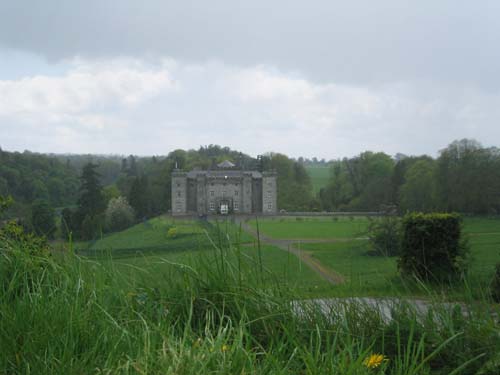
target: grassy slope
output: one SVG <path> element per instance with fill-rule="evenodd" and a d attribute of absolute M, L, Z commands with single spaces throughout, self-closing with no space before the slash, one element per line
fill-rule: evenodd
<path fill-rule="evenodd" d="M 169 276 L 175 267 L 180 264 L 192 265 L 198 261 L 200 257 L 213 258 L 217 252 L 214 248 L 229 239 L 234 249 L 239 248 L 243 257 L 256 269 L 261 267 L 258 259 L 262 259 L 262 267 L 266 274 L 271 272 L 276 280 L 303 294 L 327 288 L 327 284 L 294 256 L 272 246 L 263 246 L 260 255 L 252 236 L 245 232 L 240 231 L 239 227 L 227 220 L 220 220 L 211 224 L 221 230 L 221 237 L 213 234 L 210 240 L 205 233 L 205 229 L 195 221 L 159 217 L 137 225 L 126 230 L 108 235 L 97 241 L 90 243 L 82 243 L 75 245 L 76 248 L 87 249 L 83 254 L 98 255 L 99 260 L 111 266 L 116 266 L 129 278 L 163 278 Z M 179 231 L 178 237 L 173 239 L 167 237 L 167 230 L 174 225 Z M 237 257 L 233 253 L 231 259 L 236 268 L 238 263 Z M 247 270 L 252 273 L 256 270 Z"/>
<path fill-rule="evenodd" d="M 306 170 L 310 176 L 313 187 L 313 190 L 315 194 L 319 193 L 320 189 L 328 184 L 328 182 L 330 175 L 330 167 L 306 167 Z"/>

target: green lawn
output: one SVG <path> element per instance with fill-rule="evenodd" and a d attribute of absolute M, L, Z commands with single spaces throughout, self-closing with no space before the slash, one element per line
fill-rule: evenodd
<path fill-rule="evenodd" d="M 365 217 L 353 217 L 349 218 L 339 217 L 304 218 L 298 217 L 296 218 L 266 218 L 260 219 L 258 223 L 260 232 L 269 237 L 287 239 L 306 239 L 353 238 L 363 236 L 367 229 L 369 223 L 369 219 Z M 253 228 L 257 228 L 256 220 L 252 220 L 248 222 Z"/>
<path fill-rule="evenodd" d="M 319 193 L 320 189 L 327 186 L 330 175 L 330 168 L 326 166 L 324 167 L 314 167 L 308 166 L 310 167 L 306 167 L 306 170 L 310 176 L 313 187 L 313 191 L 315 194 Z"/>
<path fill-rule="evenodd" d="M 108 266 L 120 268 L 121 274 L 128 279 L 166 279 L 185 265 L 194 267 L 200 261 L 213 263 L 215 267 L 220 251 L 214 247 L 223 248 L 223 258 L 236 268 L 242 267 L 245 275 L 249 277 L 260 275 L 261 263 L 267 284 L 277 282 L 304 295 L 320 291 L 330 286 L 294 256 L 273 246 L 263 246 L 260 254 L 251 235 L 241 230 L 237 225 L 226 219 L 205 223 L 162 216 L 134 226 L 124 231 L 110 234 L 96 241 L 75 243 L 74 247 L 79 250 L 80 254 L 89 256 Z M 168 238 L 167 233 L 170 227 L 177 227 L 179 235 L 175 238 Z M 206 230 L 210 233 L 208 238 Z"/>
<path fill-rule="evenodd" d="M 274 280 L 298 290 L 301 295 L 375 295 L 418 294 L 415 290 L 409 290 L 398 276 L 395 258 L 386 258 L 367 255 L 368 241 L 359 238 L 366 230 L 370 219 L 364 217 L 344 218 L 267 218 L 258 220 L 261 233 L 274 238 L 306 239 L 342 239 L 343 241 L 328 243 L 301 243 L 301 249 L 307 251 L 324 265 L 345 277 L 346 283 L 334 287 L 324 281 L 294 256 L 280 249 L 268 245 L 263 246 L 260 256 L 250 235 L 241 231 L 237 225 L 227 220 L 205 224 L 193 221 L 159 217 L 137 225 L 122 232 L 110 234 L 95 242 L 74 245 L 86 250 L 83 255 L 99 255 L 99 261 L 111 260 L 116 266 L 131 271 L 124 273 L 133 278 L 149 277 L 158 278 L 167 277 L 175 268 L 174 264 L 194 264 L 202 259 L 213 262 L 218 254 L 213 245 L 226 246 L 229 238 L 232 250 L 223 254 L 234 266 L 245 264 L 247 275 L 257 274 L 262 260 L 262 269 L 271 271 L 265 275 L 273 274 Z M 485 284 L 492 275 L 494 264 L 500 261 L 500 219 L 465 218 L 464 229 L 471 246 L 471 258 L 470 279 L 475 283 Z M 178 228 L 178 238 L 167 238 L 167 230 L 173 226 Z M 210 226 L 219 227 L 219 231 L 210 230 Z M 211 235 L 210 240 L 205 232 L 208 228 Z M 236 254 L 240 254 L 244 262 L 240 262 Z M 256 223 L 253 219 L 250 224 L 256 228 Z"/>
<path fill-rule="evenodd" d="M 368 248 L 368 241 L 352 241 L 347 242 L 306 244 L 301 244 L 302 248 L 312 252 L 312 256 L 327 266 L 343 275 L 347 281 L 344 285 L 336 287 L 334 293 L 382 295 L 386 294 L 419 293 L 415 290 L 404 284 L 397 274 L 396 258 L 379 257 L 366 255 Z M 500 219 L 474 218 L 465 218 L 464 223 L 464 231 L 469 240 L 471 251 L 471 260 L 469 272 L 470 281 L 474 288 L 485 287 L 493 275 L 494 265 L 500 261 Z"/>
<path fill-rule="evenodd" d="M 104 235 L 103 237 L 95 241 L 85 242 L 76 242 L 73 247 L 78 250 L 92 251 L 101 250 L 113 251 L 115 254 L 124 253 L 132 251 L 159 251 L 161 252 L 171 250 L 197 250 L 202 248 L 211 247 L 210 242 L 205 231 L 210 230 L 210 226 L 220 229 L 222 235 L 230 238 L 232 242 L 252 242 L 253 238 L 248 234 L 240 230 L 235 224 L 225 220 L 207 223 L 207 226 L 197 221 L 161 216 L 136 225 L 123 231 Z M 177 236 L 174 238 L 169 238 L 167 234 L 169 229 L 173 227 L 177 228 Z M 212 233 L 212 240 L 217 241 L 218 237 Z"/>
<path fill-rule="evenodd" d="M 219 219 L 211 222 L 212 224 L 220 229 L 222 233 L 226 233 L 226 235 L 230 238 L 232 242 L 237 243 L 254 243 L 254 237 L 243 230 L 240 226 L 233 222 L 229 219 L 224 219 Z"/>
<path fill-rule="evenodd" d="M 360 294 L 377 295 L 393 295 L 401 287 L 400 282 L 397 277 L 396 258 L 390 258 L 365 255 L 368 249 L 368 244 L 366 240 L 354 240 L 347 242 L 306 244 L 301 244 L 301 248 L 307 251 L 311 251 L 313 257 L 317 259 L 323 264 L 344 276 L 345 280 L 344 284 L 335 287 L 329 292 L 336 294 L 356 295 Z"/>

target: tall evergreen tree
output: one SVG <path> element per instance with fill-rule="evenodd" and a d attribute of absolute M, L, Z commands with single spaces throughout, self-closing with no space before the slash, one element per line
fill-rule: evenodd
<path fill-rule="evenodd" d="M 144 174 L 140 177 L 135 178 L 130 189 L 129 200 L 131 206 L 134 210 L 138 219 L 141 219 L 149 216 L 150 212 L 150 196 L 148 179 Z"/>
<path fill-rule="evenodd" d="M 96 170 L 98 165 L 90 162 L 84 166 L 81 177 L 80 196 L 78 200 L 78 211 L 83 218 L 87 215 L 92 216 L 96 216 L 103 213 L 105 209 L 105 202 L 102 191 L 102 187 L 100 183 L 100 175 Z"/>

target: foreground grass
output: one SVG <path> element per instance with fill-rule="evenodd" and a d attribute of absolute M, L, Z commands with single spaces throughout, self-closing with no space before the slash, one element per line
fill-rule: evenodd
<path fill-rule="evenodd" d="M 0 318 L 0 373 L 55 374 L 392 374 L 497 374 L 500 343 L 498 324 L 488 311 L 489 301 L 484 300 L 479 308 L 469 305 L 466 317 L 457 310 L 446 310 L 437 305 L 428 315 L 418 318 L 411 306 L 400 303 L 393 305 L 392 320 L 385 319 L 376 309 L 354 303 L 338 305 L 327 311 L 312 303 L 290 302 L 297 298 L 273 273 L 264 269 L 262 248 L 248 258 L 228 243 L 214 241 L 213 251 L 200 253 L 189 263 L 175 265 L 170 262 L 169 272 L 157 272 L 139 264 L 132 265 L 126 272 L 114 262 L 80 258 L 71 254 L 48 256 L 37 252 L 37 243 L 7 238 L 0 243 Z M 379 367 L 369 368 L 365 361 L 374 352 L 385 356 Z M 136 277 L 131 277 L 130 268 L 135 268 Z"/>

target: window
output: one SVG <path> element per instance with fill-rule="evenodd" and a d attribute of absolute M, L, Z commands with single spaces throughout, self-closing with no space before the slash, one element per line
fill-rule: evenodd
<path fill-rule="evenodd" d="M 226 190 L 222 191 L 222 197 L 225 197 L 226 195 L 226 191 L 224 191 Z"/>
<path fill-rule="evenodd" d="M 177 187 L 179 188 L 181 186 L 180 183 L 177 183 Z"/>
<path fill-rule="evenodd" d="M 214 210 L 215 208 L 215 204 L 212 200 L 210 203 L 210 210 Z"/>
<path fill-rule="evenodd" d="M 234 210 L 239 210 L 239 203 L 238 202 L 234 202 Z"/>
<path fill-rule="evenodd" d="M 212 196 L 214 196 L 214 191 L 210 191 L 210 196 L 214 197 Z"/>
<path fill-rule="evenodd" d="M 235 190 L 234 195 L 237 196 L 238 196 L 239 192 L 238 190 Z"/>
<path fill-rule="evenodd" d="M 270 203 L 268 203 L 268 210 L 272 210 L 272 204 Z"/>
<path fill-rule="evenodd" d="M 181 197 L 181 193 L 179 190 L 177 193 L 178 198 L 179 197 Z"/>

